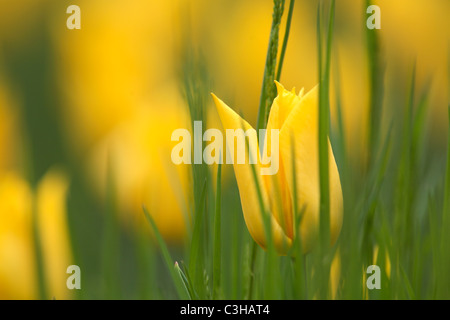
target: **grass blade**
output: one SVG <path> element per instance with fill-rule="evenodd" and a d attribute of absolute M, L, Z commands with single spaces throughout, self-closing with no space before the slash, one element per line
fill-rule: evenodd
<path fill-rule="evenodd" d="M 185 288 L 179 273 L 176 272 L 175 265 L 172 259 L 166 244 L 161 235 L 158 229 L 156 224 L 151 216 L 148 212 L 144 205 L 143 210 L 146 218 L 150 225 L 155 236 L 162 253 L 164 260 L 169 271 L 173 282 L 175 286 L 179 298 L 185 300 L 189 298 L 188 293 Z"/>
<path fill-rule="evenodd" d="M 272 23 L 267 53 L 264 73 L 259 106 L 257 124 L 256 128 L 258 132 L 259 129 L 265 128 L 267 122 L 270 106 L 276 95 L 276 88 L 274 83 L 277 58 L 279 32 L 279 28 L 284 8 L 284 0 L 274 0 L 273 18 Z"/>
<path fill-rule="evenodd" d="M 221 296 L 221 164 L 219 161 L 217 175 L 216 197 L 215 206 L 214 229 L 214 241 L 213 264 L 213 299 L 216 299 Z"/>
<path fill-rule="evenodd" d="M 203 218 L 204 214 L 205 206 L 207 180 L 205 178 L 203 185 L 195 216 L 193 232 L 191 242 L 191 247 L 189 259 L 189 272 L 193 277 L 193 284 L 200 296 L 203 297 L 204 290 L 203 285 L 203 268 L 204 264 L 202 259 L 203 255 L 201 254 L 202 242 L 201 244 L 202 234 Z"/>
<path fill-rule="evenodd" d="M 107 194 L 105 220 L 105 226 L 102 247 L 103 248 L 102 252 L 103 290 L 106 299 L 118 299 L 120 295 L 120 291 L 117 280 L 117 275 L 119 272 L 118 267 L 119 263 L 118 259 L 120 244 L 119 238 L 120 238 L 117 213 L 118 214 L 116 199 L 116 185 L 113 170 L 113 165 L 111 156 L 108 157 L 107 178 Z"/>
<path fill-rule="evenodd" d="M 318 9 L 318 46 L 319 64 L 318 68 L 319 74 L 319 121 L 318 126 L 319 130 L 318 135 L 319 163 L 320 195 L 320 220 L 319 224 L 320 240 L 320 251 L 317 265 L 322 271 L 318 273 L 320 293 L 320 297 L 323 298 L 327 297 L 329 273 L 329 263 L 324 263 L 323 259 L 330 245 L 330 206 L 329 183 L 329 156 L 328 151 L 330 118 L 329 103 L 329 87 L 331 52 L 333 33 L 335 6 L 335 0 L 331 1 L 328 23 L 328 29 L 325 56 L 323 62 L 322 47 L 322 43 L 321 12 L 322 7 L 320 1 Z"/>
<path fill-rule="evenodd" d="M 372 155 L 376 150 L 379 141 L 379 137 L 381 122 L 383 98 L 384 90 L 383 86 L 384 72 L 384 65 L 382 61 L 381 49 L 379 44 L 378 29 L 372 29 L 366 28 L 367 54 L 369 69 L 369 85 L 370 89 L 369 92 L 370 96 L 368 117 L 369 117 L 368 125 L 367 162 L 366 160 L 368 168 L 371 164 Z M 366 8 L 372 4 L 372 0 L 366 0 L 365 7 Z"/>
<path fill-rule="evenodd" d="M 278 64 L 278 67 L 275 80 L 279 81 L 280 80 L 282 68 L 284 60 L 285 52 L 286 52 L 287 44 L 289 36 L 291 23 L 293 12 L 295 1 L 296 0 L 290 0 L 290 2 L 287 19 L 286 24 L 285 33 L 283 41 L 282 47 Z"/>
<path fill-rule="evenodd" d="M 189 299 L 193 300 L 192 299 L 193 295 L 193 291 L 191 285 L 183 271 L 181 269 L 178 263 L 179 262 L 175 262 L 175 269 L 178 273 L 182 281 L 184 287 L 188 295 Z"/>

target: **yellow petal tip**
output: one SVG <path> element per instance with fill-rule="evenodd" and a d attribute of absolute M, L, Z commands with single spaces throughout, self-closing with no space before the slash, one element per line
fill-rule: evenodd
<path fill-rule="evenodd" d="M 282 94 L 285 90 L 284 86 L 280 83 L 278 81 L 274 80 L 275 84 L 276 84 L 277 90 L 278 95 L 282 95 Z"/>
<path fill-rule="evenodd" d="M 298 97 L 301 98 L 303 97 L 304 93 L 304 88 L 303 86 L 299 92 Z"/>
<path fill-rule="evenodd" d="M 224 103 L 212 92 L 211 91 L 211 95 L 215 104 L 216 104 L 216 108 L 218 105 L 219 107 L 221 103 Z"/>

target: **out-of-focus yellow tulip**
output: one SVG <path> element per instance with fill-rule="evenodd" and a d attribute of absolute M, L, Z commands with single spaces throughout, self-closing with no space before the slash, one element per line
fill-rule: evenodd
<path fill-rule="evenodd" d="M 60 170 L 56 169 L 51 169 L 41 180 L 37 188 L 36 195 L 37 225 L 40 238 L 40 244 L 42 248 L 43 263 L 45 275 L 47 282 L 47 291 L 50 296 L 59 299 L 67 299 L 71 297 L 71 292 L 66 285 L 68 274 L 66 273 L 67 267 L 73 263 L 67 223 L 66 197 L 68 188 L 68 180 L 64 173 Z"/>
<path fill-rule="evenodd" d="M 244 217 L 250 233 L 256 242 L 263 247 L 267 247 L 264 225 L 257 193 L 257 187 L 261 190 L 264 206 L 270 213 L 274 244 L 279 254 L 286 254 L 294 236 L 299 231 L 302 240 L 303 252 L 310 251 L 317 237 L 319 220 L 319 196 L 318 141 L 318 91 L 316 87 L 303 96 L 303 89 L 297 97 L 294 91 L 289 92 L 277 82 L 278 94 L 273 103 L 269 116 L 263 156 L 267 154 L 267 150 L 271 150 L 271 129 L 279 129 L 279 159 L 272 159 L 279 162 L 279 171 L 273 176 L 261 176 L 259 168 L 263 166 L 260 161 L 256 164 L 257 186 L 254 181 L 251 165 L 248 160 L 243 164 L 233 163 L 236 178 L 238 184 Z M 330 144 L 329 145 L 330 205 L 330 221 L 331 243 L 335 242 L 341 229 L 343 201 L 339 175 Z M 224 129 L 252 129 L 252 127 L 222 101 L 213 96 Z M 294 217 L 292 203 L 294 196 L 299 208 L 305 208 L 299 230 L 296 231 L 293 225 Z M 259 150 L 256 135 L 249 135 L 249 148 Z M 228 149 L 235 148 L 234 141 L 227 140 Z M 294 186 L 294 178 L 298 190 L 297 194 L 293 194 Z M 295 153 L 295 159 L 292 159 L 293 149 Z M 245 150 L 234 150 L 240 152 L 245 152 Z M 295 178 L 294 173 L 293 162 L 295 166 Z"/>
<path fill-rule="evenodd" d="M 61 172 L 52 170 L 43 177 L 38 186 L 36 195 L 31 189 L 28 183 L 16 173 L 3 173 L 0 177 L 0 299 L 38 299 L 38 287 L 36 254 L 35 250 L 36 246 L 33 235 L 33 220 L 32 216 L 33 208 L 36 208 L 37 225 L 43 260 L 44 276 L 46 280 L 46 286 L 49 298 L 66 299 L 71 297 L 71 291 L 66 287 L 67 267 L 72 264 L 71 251 L 69 243 L 66 219 L 65 201 L 67 186 L 67 180 Z"/>
<path fill-rule="evenodd" d="M 90 168 L 90 174 L 104 198 L 105 194 L 108 170 L 112 174 L 115 186 L 117 205 L 125 221 L 138 220 L 139 224 L 148 224 L 139 220 L 144 217 L 142 208 L 144 204 L 155 221 L 165 240 L 175 243 L 181 241 L 186 234 L 186 224 L 189 211 L 189 198 L 190 168 L 186 165 L 175 165 L 171 159 L 171 151 L 176 142 L 171 142 L 171 136 L 173 131 L 180 128 L 189 128 L 189 119 L 188 110 L 174 85 L 167 89 L 161 90 L 155 98 L 139 110 L 136 117 L 120 126 L 98 145 L 93 153 Z"/>
<path fill-rule="evenodd" d="M 0 180 L 0 299 L 32 299 L 37 297 L 37 278 L 34 245 L 32 231 L 32 192 L 28 184 L 16 174 L 12 173 L 2 173 Z"/>
<path fill-rule="evenodd" d="M 178 60 L 175 35 L 179 29 L 174 29 L 179 0 L 161 1 L 132 1 L 120 0 L 112 2 L 107 0 L 81 1 L 81 30 L 69 30 L 64 26 L 56 25 L 51 29 L 54 33 L 56 46 L 60 58 L 57 62 L 63 97 L 64 107 L 63 111 L 70 141 L 77 153 L 83 154 L 104 139 L 121 124 L 137 116 L 140 107 L 150 97 L 157 95 L 161 85 L 174 80 Z M 61 24 L 60 19 L 56 19 L 55 23 Z"/>
<path fill-rule="evenodd" d="M 80 30 L 68 30 L 64 27 L 52 27 L 58 53 L 61 58 L 58 62 L 63 93 L 64 107 L 63 112 L 70 142 L 77 157 L 91 154 L 87 165 L 91 181 L 103 197 L 106 193 L 106 185 L 108 166 L 115 181 L 118 208 L 123 213 L 121 222 L 143 216 L 142 205 L 145 205 L 154 218 L 161 232 L 167 240 L 178 241 L 185 236 L 185 208 L 189 174 L 186 167 L 173 165 L 170 158 L 171 134 L 174 129 L 188 127 L 187 108 L 180 96 L 176 79 L 180 60 L 179 35 L 181 31 L 179 15 L 185 14 L 186 0 L 153 1 L 99 0 L 79 2 L 83 22 Z"/>

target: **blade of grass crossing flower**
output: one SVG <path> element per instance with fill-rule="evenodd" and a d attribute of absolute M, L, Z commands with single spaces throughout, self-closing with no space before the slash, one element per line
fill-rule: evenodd
<path fill-rule="evenodd" d="M 276 259 L 276 255 L 274 243 L 272 240 L 272 229 L 271 220 L 265 207 L 261 188 L 258 181 L 255 165 L 250 165 L 254 182 L 257 190 L 257 195 L 263 222 L 264 226 L 265 233 L 267 245 L 267 263 L 264 264 L 265 268 L 266 281 L 265 284 L 266 284 L 264 292 L 265 294 L 264 299 L 276 299 L 278 291 L 276 291 L 276 283 L 281 283 L 276 281 L 276 279 L 279 273 L 274 270 L 278 270 Z M 246 137 L 246 150 L 250 150 L 249 145 L 248 137 Z M 250 164 L 254 162 L 250 160 Z M 251 155 L 250 151 L 249 153 L 250 157 Z"/>
<path fill-rule="evenodd" d="M 252 172 L 252 178 L 256 188 L 258 201 L 264 227 L 267 253 L 267 263 L 264 263 L 265 284 L 264 297 L 266 299 L 274 299 L 279 298 L 279 294 L 280 290 L 277 290 L 277 284 L 280 285 L 282 283 L 279 272 L 276 272 L 279 268 L 275 246 L 272 236 L 272 223 L 270 215 L 269 217 L 269 212 L 264 203 L 263 196 L 256 170 L 256 166 L 251 163 L 256 163 L 255 159 L 252 159 L 252 153 L 250 152 L 249 137 L 245 136 L 245 150 L 248 150 L 250 167 Z M 242 123 L 241 127 L 244 128 L 244 124 Z M 253 253 L 251 258 L 254 259 Z"/>
<path fill-rule="evenodd" d="M 175 269 L 175 265 L 171 257 L 168 249 L 166 244 L 161 235 L 153 219 L 144 206 L 143 205 L 143 210 L 146 218 L 150 225 L 155 236 L 162 253 L 164 260 L 169 271 L 176 290 L 179 298 L 182 299 L 188 299 L 189 296 L 182 282 L 182 280 L 179 274 Z"/>
<path fill-rule="evenodd" d="M 300 299 L 307 299 L 305 270 L 305 257 L 303 253 L 301 236 L 300 231 L 300 226 L 304 211 L 305 211 L 305 207 L 299 209 L 298 204 L 297 197 L 292 197 L 293 202 L 292 204 L 293 212 L 294 242 L 288 254 L 293 264 L 294 280 L 294 297 Z M 293 190 L 292 194 L 298 194 L 298 187 L 296 179 L 297 176 L 295 162 L 296 157 L 295 148 L 295 137 L 291 135 L 291 141 L 293 141 L 291 148 L 292 157 L 292 162 L 291 164 L 292 168 Z"/>
<path fill-rule="evenodd" d="M 217 171 L 216 192 L 215 206 L 214 229 L 214 241 L 213 264 L 213 299 L 221 298 L 221 234 L 221 163 L 219 162 Z M 218 157 L 221 158 L 221 156 Z"/>

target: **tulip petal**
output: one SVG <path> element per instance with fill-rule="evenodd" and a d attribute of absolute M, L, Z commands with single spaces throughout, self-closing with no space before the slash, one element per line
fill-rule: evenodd
<path fill-rule="evenodd" d="M 235 141 L 227 138 L 227 146 L 229 150 L 234 150 L 234 156 L 239 152 L 245 152 L 245 163 L 239 164 L 233 158 L 233 165 L 240 195 L 241 203 L 245 221 L 250 234 L 257 243 L 264 248 L 267 248 L 265 233 L 264 223 L 262 218 L 260 204 L 258 198 L 257 186 L 255 183 L 249 158 L 249 152 L 237 149 L 238 145 Z M 255 166 L 258 187 L 261 191 L 265 208 L 269 208 L 268 194 L 261 175 L 261 164 L 259 158 L 259 150 L 256 132 L 253 128 L 234 111 L 212 93 L 212 95 L 223 126 L 224 130 L 233 130 L 242 129 L 247 133 L 250 152 L 256 149 L 258 156 L 258 160 Z M 285 234 L 283 230 L 274 217 L 270 214 L 270 221 L 272 228 L 272 236 L 276 250 L 281 254 L 286 254 L 288 248 L 290 247 L 291 241 Z"/>
<path fill-rule="evenodd" d="M 271 161 L 270 165 L 275 165 L 279 168 L 275 175 L 268 176 L 264 176 L 264 181 L 268 192 L 271 196 L 269 198 L 271 211 L 276 220 L 283 228 L 288 237 L 292 239 L 293 235 L 292 203 L 290 194 L 286 182 L 284 166 L 280 156 L 274 157 L 270 153 L 272 149 L 272 142 L 278 143 L 278 141 L 273 141 L 272 136 L 272 129 L 280 129 L 286 119 L 294 107 L 300 100 L 295 93 L 295 89 L 291 92 L 287 91 L 279 82 L 275 81 L 278 93 L 272 104 L 268 120 L 266 135 L 264 142 L 263 163 L 268 163 L 268 158 L 270 154 Z M 275 148 L 279 149 L 279 144 Z M 278 162 L 276 165 L 273 162 Z"/>
<path fill-rule="evenodd" d="M 277 167 L 279 168 L 278 173 L 272 176 L 265 176 L 266 187 L 269 195 L 276 195 L 269 198 L 272 202 L 270 203 L 271 209 L 274 216 L 285 231 L 286 234 L 292 239 L 294 234 L 293 229 L 293 223 L 292 200 L 286 179 L 291 179 L 285 172 L 283 161 L 281 160 L 282 154 L 277 157 L 272 157 L 271 161 L 278 161 Z M 272 134 L 271 129 L 281 129 L 286 119 L 294 108 L 299 104 L 303 95 L 303 87 L 297 97 L 294 87 L 291 91 L 286 90 L 279 82 L 275 81 L 277 88 L 278 95 L 273 102 L 269 116 L 267 127 L 266 138 L 264 142 L 263 163 L 269 162 L 265 158 L 272 146 Z M 273 202 L 280 202 L 281 199 L 281 205 Z"/>
<path fill-rule="evenodd" d="M 318 231 L 320 194 L 319 189 L 318 144 L 318 87 L 316 86 L 303 97 L 299 104 L 295 105 L 285 121 L 280 132 L 280 152 L 286 174 L 289 189 L 293 191 L 293 174 L 292 143 L 295 147 L 295 169 L 296 175 L 295 179 L 298 191 L 295 196 L 300 208 L 304 207 L 304 212 L 300 228 L 304 253 L 310 251 L 315 240 Z M 338 171 L 331 147 L 329 142 L 329 165 L 330 197 L 330 219 L 331 243 L 335 242 L 342 226 L 342 209 L 343 203 L 341 187 Z"/>

